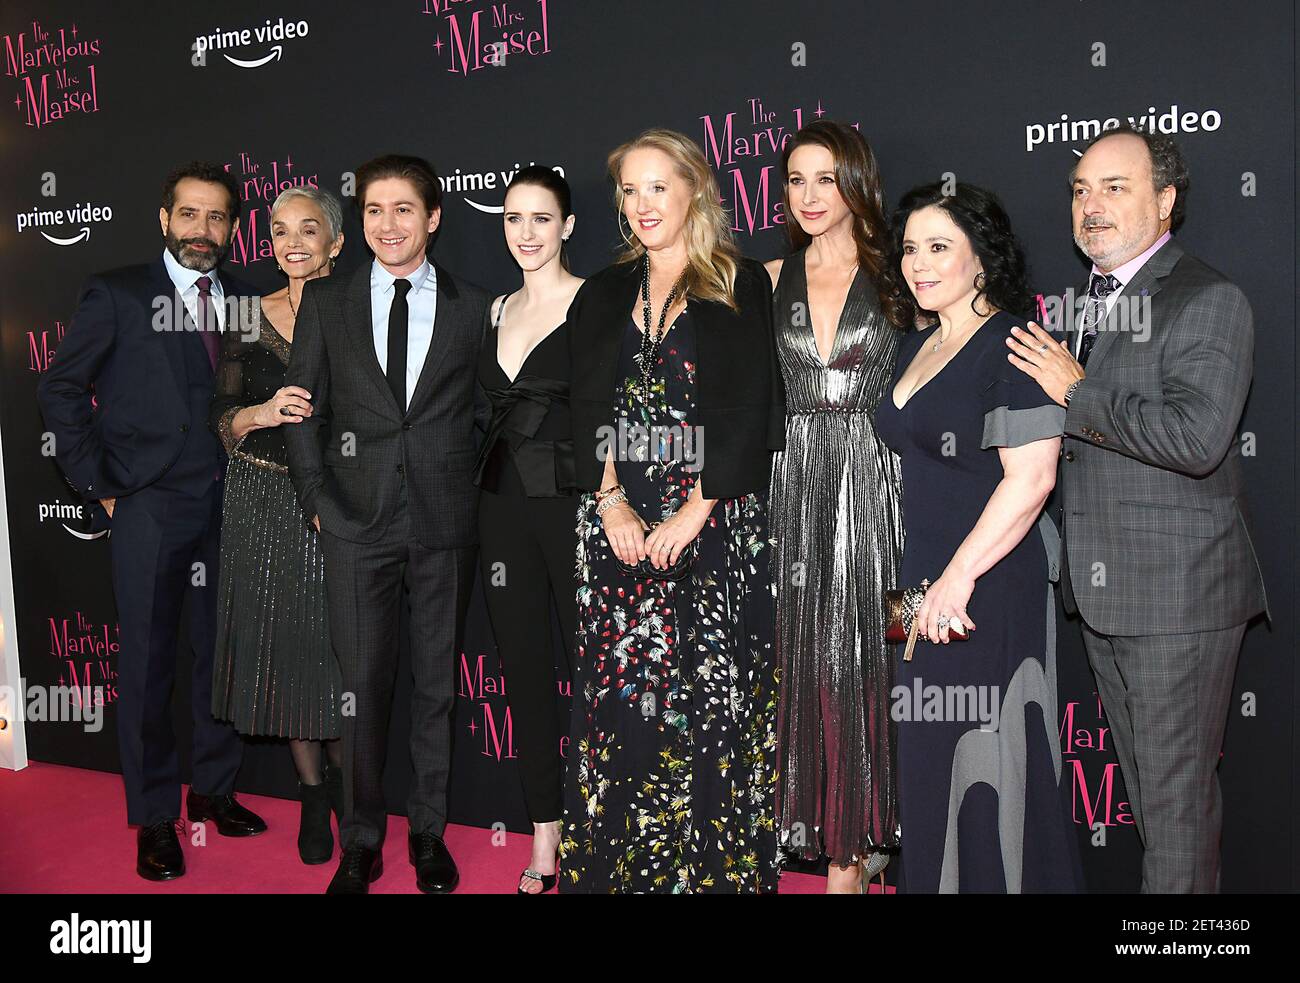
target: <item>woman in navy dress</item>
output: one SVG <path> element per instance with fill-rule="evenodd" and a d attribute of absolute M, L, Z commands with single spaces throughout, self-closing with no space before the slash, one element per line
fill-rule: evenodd
<path fill-rule="evenodd" d="M 913 892 L 1053 892 L 1079 889 L 1077 845 L 1061 790 L 1064 782 L 1057 730 L 1054 602 L 1049 581 L 1055 578 L 1058 536 L 1042 510 L 1054 483 L 1065 413 L 1032 380 L 1009 364 L 1005 339 L 1030 311 L 1023 256 L 998 200 L 982 189 L 959 184 L 950 195 L 938 184 L 909 191 L 895 216 L 896 300 L 913 302 L 909 313 L 925 324 L 904 339 L 892 385 L 876 411 L 877 430 L 901 458 L 905 543 L 899 586 L 931 584 L 918 613 L 921 637 L 911 661 L 900 662 L 892 712 L 898 723 L 898 766 L 903 858 L 902 887 Z"/>

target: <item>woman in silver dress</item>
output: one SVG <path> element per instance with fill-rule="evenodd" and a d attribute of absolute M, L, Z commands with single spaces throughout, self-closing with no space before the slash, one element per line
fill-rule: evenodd
<path fill-rule="evenodd" d="M 801 129 L 785 147 L 783 161 L 792 255 L 766 264 L 773 283 L 777 351 L 787 393 L 786 449 L 774 455 L 770 497 L 777 577 L 777 657 L 780 668 L 778 822 L 784 853 L 807 860 L 829 857 L 827 893 L 857 893 L 886 866 L 899 841 L 894 770 L 894 730 L 888 707 L 893 672 L 883 632 L 882 591 L 893 586 L 902 544 L 898 461 L 873 430 L 873 413 L 890 379 L 901 334 L 886 318 L 881 303 L 887 239 L 879 172 L 869 144 L 855 128 L 821 119 Z"/>

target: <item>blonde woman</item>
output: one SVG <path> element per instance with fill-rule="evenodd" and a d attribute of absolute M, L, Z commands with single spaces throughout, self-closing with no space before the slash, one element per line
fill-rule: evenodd
<path fill-rule="evenodd" d="M 777 873 L 774 797 L 776 678 L 773 650 L 773 599 L 766 497 L 772 450 L 782 447 L 785 405 L 772 340 L 770 286 L 762 266 L 740 257 L 731 241 L 716 182 L 698 146 L 680 133 L 652 129 L 616 149 L 608 158 L 627 249 L 617 262 L 586 281 L 570 309 L 571 405 L 577 486 L 582 490 L 578 514 L 578 619 L 570 765 L 566 781 L 560 888 L 565 892 L 757 893 L 775 890 Z"/>

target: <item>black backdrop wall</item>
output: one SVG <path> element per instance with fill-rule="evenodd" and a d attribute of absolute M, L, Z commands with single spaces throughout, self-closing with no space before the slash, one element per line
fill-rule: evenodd
<path fill-rule="evenodd" d="M 699 140 L 717 171 L 742 249 L 764 260 L 784 251 L 784 221 L 777 167 L 781 145 L 802 123 L 824 115 L 860 125 L 877 150 L 891 203 L 909 186 L 950 174 L 999 191 L 1027 248 L 1038 290 L 1055 295 L 1081 282 L 1087 269 L 1070 242 L 1066 177 L 1087 127 L 1130 116 L 1177 132 L 1193 169 L 1184 245 L 1243 286 L 1254 306 L 1258 337 L 1254 388 L 1242 429 L 1257 538 L 1275 621 L 1248 631 L 1223 754 L 1225 890 L 1286 890 L 1298 887 L 1296 678 L 1295 7 L 1285 2 L 1054 0 L 991 3 L 723 2 L 600 3 L 571 0 L 373 0 L 367 4 L 229 2 L 208 8 L 160 3 L 41 3 L 11 0 L 4 5 L 3 147 L 0 395 L 22 668 L 28 683 L 107 685 L 106 727 L 93 734 L 72 723 L 27 725 L 32 758 L 116 770 L 112 704 L 116 633 L 106 542 L 75 537 L 77 503 L 43 449 L 35 392 L 91 272 L 155 257 L 162 248 L 156 219 L 162 176 L 179 160 L 220 160 L 244 182 L 248 203 L 230 268 L 269 292 L 281 285 L 268 242 L 267 209 L 284 186 L 309 183 L 340 192 L 357 163 L 384 150 L 424 154 L 438 166 L 448 190 L 436 255 L 449 268 L 496 291 L 517 284 L 497 213 L 510 172 L 533 161 L 561 168 L 574 186 L 578 220 L 571 257 L 579 274 L 606 264 L 618 239 L 603 160 L 614 145 L 649 125 L 673 126 Z M 1093 890 L 1135 890 L 1139 848 L 1076 627 L 1071 621 L 1060 632 L 1060 712 L 1070 798 Z M 481 603 L 475 598 L 461 659 L 452 820 L 526 829 L 503 681 Z M 240 788 L 292 795 L 292 769 L 282 746 L 250 746 Z M 408 772 L 403 691 L 399 695 L 387 783 L 391 802 L 403 803 Z M 340 270 L 368 260 L 354 214 Z M 505 37 L 510 46 L 503 66 L 488 64 L 487 46 Z M 239 41 L 210 38 L 220 32 L 248 31 Z M 207 35 L 210 51 L 197 60 L 194 45 Z"/>

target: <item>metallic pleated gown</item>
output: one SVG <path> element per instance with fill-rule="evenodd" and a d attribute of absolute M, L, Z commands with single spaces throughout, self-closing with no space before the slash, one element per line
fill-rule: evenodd
<path fill-rule="evenodd" d="M 787 400 L 786 449 L 774 455 L 770 499 L 777 583 L 777 657 L 780 668 L 778 823 L 785 854 L 846 864 L 899 844 L 894 761 L 894 729 L 888 708 L 893 679 L 891 648 L 884 641 L 882 591 L 894 586 L 902 549 L 899 460 L 877 437 L 872 416 L 891 379 L 901 334 L 885 320 L 869 277 L 859 268 L 843 307 L 829 361 L 823 362 L 817 349 L 809 314 L 804 251 L 785 260 L 774 295 L 776 342 Z"/>

